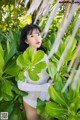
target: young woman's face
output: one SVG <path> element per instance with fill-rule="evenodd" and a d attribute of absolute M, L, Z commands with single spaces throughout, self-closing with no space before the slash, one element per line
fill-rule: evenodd
<path fill-rule="evenodd" d="M 32 33 L 32 34 L 27 35 L 27 40 L 25 42 L 30 45 L 28 46 L 31 46 L 35 49 L 33 50 L 37 50 L 37 47 L 38 49 L 41 45 L 42 40 L 41 35 L 41 34 L 38 29 L 34 29 Z"/>

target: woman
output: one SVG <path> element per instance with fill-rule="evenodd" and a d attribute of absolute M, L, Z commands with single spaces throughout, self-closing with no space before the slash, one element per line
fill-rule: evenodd
<path fill-rule="evenodd" d="M 26 114 L 27 120 L 39 120 L 39 116 L 36 111 L 37 99 L 38 98 L 40 98 L 42 100 L 49 100 L 48 89 L 48 88 L 50 84 L 51 83 L 47 83 L 47 81 L 49 77 L 48 72 L 47 74 L 46 69 L 47 67 L 41 71 L 42 72 L 38 74 L 39 76 L 39 80 L 37 81 L 32 81 L 29 77 L 26 71 L 24 74 L 26 77 L 27 78 L 25 82 L 19 81 L 18 82 L 18 88 L 21 90 L 28 92 L 28 95 L 23 97 L 23 102 Z M 22 29 L 20 41 L 20 50 L 23 52 L 27 47 L 32 46 L 35 53 L 38 49 L 40 49 L 44 51 L 46 50 L 42 47 L 41 43 L 42 43 L 41 31 L 40 29 L 37 25 L 31 24 L 29 25 L 27 25 Z M 46 53 L 44 57 L 42 60 L 42 61 L 46 61 L 44 62 L 48 63 L 48 59 Z"/>

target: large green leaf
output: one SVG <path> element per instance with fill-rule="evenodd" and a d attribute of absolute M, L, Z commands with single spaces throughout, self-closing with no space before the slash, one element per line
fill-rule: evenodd
<path fill-rule="evenodd" d="M 71 46 L 68 51 L 66 56 L 65 61 L 67 61 L 71 60 L 74 54 L 74 49 L 76 49 L 76 43 L 77 43 L 76 39 L 74 39 L 71 45 Z"/>
<path fill-rule="evenodd" d="M 2 76 L 4 64 L 6 63 L 4 63 L 4 59 L 1 53 L 0 56 L 0 76 Z"/>
<path fill-rule="evenodd" d="M 16 44 L 14 40 L 10 45 L 10 50 L 8 51 L 9 50 L 5 51 L 5 55 L 4 58 L 6 64 L 17 51 L 16 46 Z"/>
<path fill-rule="evenodd" d="M 22 68 L 26 68 L 27 66 L 27 62 L 23 59 L 23 55 L 22 54 L 18 56 L 17 60 L 17 64 L 22 70 Z"/>
<path fill-rule="evenodd" d="M 46 62 L 43 61 L 38 63 L 35 65 L 34 71 L 40 73 L 42 69 L 44 69 L 46 66 Z"/>
<path fill-rule="evenodd" d="M 55 65 L 56 67 L 58 63 L 58 59 L 53 55 L 51 58 L 51 60 Z"/>
<path fill-rule="evenodd" d="M 18 73 L 20 69 L 20 67 L 16 65 L 16 60 L 14 59 L 10 61 L 9 61 L 4 71 L 5 73 L 11 75 L 12 76 L 16 76 Z"/>
<path fill-rule="evenodd" d="M 56 54 L 59 58 L 60 58 L 65 48 L 65 45 L 63 41 L 61 41 L 57 51 Z"/>
<path fill-rule="evenodd" d="M 7 80 L 3 80 L 2 82 L 1 91 L 6 94 L 12 97 L 13 97 L 13 94 L 11 90 L 12 90 L 12 83 L 11 82 Z"/>
<path fill-rule="evenodd" d="M 74 103 L 74 106 L 77 112 L 80 108 L 80 94 L 78 94 L 73 100 L 72 102 Z"/>
<path fill-rule="evenodd" d="M 1 90 L 0 91 L 0 101 L 4 100 L 3 99 L 3 94 Z M 1 84 L 0 87 L 1 89 Z"/>
<path fill-rule="evenodd" d="M 8 112 L 8 119 L 11 114 L 13 110 L 14 106 L 14 103 L 13 105 L 12 101 L 7 102 L 5 101 L 6 104 L 5 105 L 3 101 L 3 104 L 2 102 L 0 107 L 1 109 L 2 107 L 1 112 Z M 10 102 L 11 102 L 11 103 L 10 104 Z"/>
<path fill-rule="evenodd" d="M 49 62 L 48 67 L 48 71 L 50 76 L 54 81 L 54 77 L 57 72 L 56 67 L 54 64 L 55 63 Z"/>
<path fill-rule="evenodd" d="M 32 60 L 32 61 L 34 64 L 40 61 L 44 56 L 44 52 L 40 50 L 38 50 L 34 55 L 33 53 Z"/>
<path fill-rule="evenodd" d="M 10 115 L 13 110 L 14 103 L 13 105 L 12 102 L 12 101 L 7 102 L 5 101 L 3 102 L 1 102 L 0 105 L 0 112 L 8 112 L 8 115 Z"/>
<path fill-rule="evenodd" d="M 28 72 L 30 79 L 34 81 L 38 81 L 39 79 L 39 77 L 36 72 L 35 74 L 35 71 L 33 71 L 29 70 Z"/>
<path fill-rule="evenodd" d="M 27 94 L 29 93 L 19 90 L 17 86 L 13 84 L 12 87 L 12 92 L 13 90 L 16 94 L 21 96 L 21 97 L 29 95 Z"/>
<path fill-rule="evenodd" d="M 79 111 L 76 116 L 76 120 L 80 120 L 80 111 Z"/>
<path fill-rule="evenodd" d="M 38 97 L 37 102 L 37 113 L 46 118 L 48 118 L 48 115 L 45 111 L 46 101 L 41 101 Z"/>
<path fill-rule="evenodd" d="M 66 89 L 64 93 L 61 92 L 64 86 L 65 82 L 64 83 L 65 79 L 60 75 L 61 74 L 57 72 L 54 78 L 56 78 L 54 80 L 55 86 L 53 87 L 57 90 L 58 94 L 66 101 L 67 105 L 69 101 L 70 103 L 70 95 L 68 89 Z"/>
<path fill-rule="evenodd" d="M 13 110 L 10 116 L 9 115 L 9 120 L 22 120 L 22 117 L 20 112 L 18 103 L 17 102 L 14 106 Z"/>
<path fill-rule="evenodd" d="M 9 54 L 10 50 L 10 44 L 8 40 L 7 40 L 6 44 L 7 48 L 7 51 Z"/>
<path fill-rule="evenodd" d="M 49 92 L 50 97 L 56 102 L 63 105 L 67 106 L 66 102 L 64 100 L 59 94 L 53 87 L 54 86 L 50 86 L 48 90 Z"/>
<path fill-rule="evenodd" d="M 55 40 L 55 35 L 56 34 L 52 33 L 51 32 L 50 39 L 52 46 Z"/>
<path fill-rule="evenodd" d="M 31 79 L 31 80 L 35 81 L 39 80 L 39 76 L 37 74 L 41 72 L 42 69 L 46 68 L 46 62 L 41 59 L 44 57 L 44 52 L 40 50 L 38 51 L 35 52 L 37 53 L 34 53 L 32 47 L 28 47 L 26 50 L 25 52 L 24 50 L 24 53 L 20 55 L 19 56 L 17 59 L 17 64 L 20 68 L 22 72 L 23 71 L 23 73 L 24 73 L 24 71 L 27 71 L 29 75 L 29 76 Z M 23 79 L 24 74 L 22 75 L 23 74 L 22 73 L 21 73 L 19 73 L 18 77 L 20 81 L 20 78 L 21 77 L 21 79 Z M 21 76 L 20 75 L 21 74 L 21 75 Z"/>
<path fill-rule="evenodd" d="M 2 92 L 2 96 L 4 101 L 9 101 L 13 100 L 14 95 L 13 97 L 4 92 Z"/>
<path fill-rule="evenodd" d="M 2 55 L 0 53 L 0 68 L 2 69 L 4 65 L 4 59 Z"/>
<path fill-rule="evenodd" d="M 4 51 L 1 44 L 0 45 L 0 53 L 2 56 L 3 58 L 4 56 Z"/>
<path fill-rule="evenodd" d="M 32 63 L 32 57 L 34 52 L 33 51 L 32 47 L 29 47 L 24 51 L 23 56 L 24 59 L 29 65 L 31 61 Z"/>
<path fill-rule="evenodd" d="M 25 81 L 24 71 L 20 71 L 17 77 L 16 78 L 17 82 L 19 79 L 21 81 Z"/>
<path fill-rule="evenodd" d="M 55 86 L 56 90 L 61 91 L 64 86 L 63 81 L 63 80 L 58 72 L 57 72 L 55 76 L 54 83 L 55 81 Z"/>
<path fill-rule="evenodd" d="M 57 118 L 64 117 L 65 118 L 65 116 L 67 113 L 67 109 L 63 108 L 63 107 L 58 105 L 58 104 L 51 102 L 47 102 L 46 105 L 45 110 L 48 115 L 52 117 Z M 65 120 L 65 119 L 64 119 L 64 120 Z"/>

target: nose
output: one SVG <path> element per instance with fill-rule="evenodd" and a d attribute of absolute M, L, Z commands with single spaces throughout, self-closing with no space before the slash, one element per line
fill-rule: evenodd
<path fill-rule="evenodd" d="M 37 36 L 35 36 L 36 41 L 39 41 L 39 37 Z"/>

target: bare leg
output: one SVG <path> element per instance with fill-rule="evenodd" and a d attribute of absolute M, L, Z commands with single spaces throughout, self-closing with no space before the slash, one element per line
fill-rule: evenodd
<path fill-rule="evenodd" d="M 39 116 L 36 111 L 36 109 L 32 107 L 23 101 L 23 104 L 25 109 L 27 120 L 39 120 L 40 117 Z"/>

